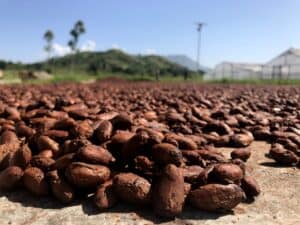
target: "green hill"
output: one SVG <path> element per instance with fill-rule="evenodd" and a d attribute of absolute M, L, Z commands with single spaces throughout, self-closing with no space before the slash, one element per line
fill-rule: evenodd
<path fill-rule="evenodd" d="M 55 58 L 51 59 L 50 61 L 31 64 L 24 66 L 28 69 L 38 70 L 45 69 L 50 69 L 50 71 L 53 66 L 56 69 L 68 69 L 76 71 L 83 71 L 91 74 L 96 75 L 104 72 L 114 74 L 118 74 L 147 75 L 154 76 L 175 75 L 173 76 L 181 75 L 185 73 L 189 73 L 193 72 L 187 69 L 187 68 L 171 62 L 164 58 L 156 55 L 149 55 L 145 56 L 139 55 L 131 55 L 126 53 L 119 50 L 109 50 L 104 52 L 82 52 L 75 54 L 71 55 L 67 55 L 63 57 Z"/>

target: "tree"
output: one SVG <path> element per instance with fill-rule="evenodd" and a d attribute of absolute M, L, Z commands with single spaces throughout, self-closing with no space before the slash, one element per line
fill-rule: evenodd
<path fill-rule="evenodd" d="M 80 35 L 84 34 L 86 32 L 84 24 L 81 20 L 80 20 L 76 22 L 72 30 L 70 31 L 71 39 L 68 43 L 68 45 L 71 49 L 73 53 L 78 51 L 77 46 Z"/>
<path fill-rule="evenodd" d="M 76 54 L 78 51 L 77 46 L 79 39 L 80 35 L 84 34 L 86 31 L 84 24 L 81 20 L 78 20 L 75 24 L 72 30 L 70 31 L 71 39 L 68 43 L 68 45 L 70 48 L 72 52 Z M 71 64 L 72 62 L 71 68 L 71 72 L 73 72 L 74 63 L 74 59 L 73 57 Z"/>
<path fill-rule="evenodd" d="M 4 61 L 0 60 L 0 70 L 5 70 L 6 69 L 7 63 Z"/>
<path fill-rule="evenodd" d="M 51 30 L 47 30 L 44 34 L 43 38 L 46 40 L 46 47 L 45 45 L 44 49 L 47 53 L 48 55 L 48 61 L 51 57 L 51 53 L 53 49 L 53 44 L 54 34 Z"/>
<path fill-rule="evenodd" d="M 188 69 L 184 68 L 186 69 L 183 69 L 183 74 L 185 82 L 188 78 L 190 74 Z"/>

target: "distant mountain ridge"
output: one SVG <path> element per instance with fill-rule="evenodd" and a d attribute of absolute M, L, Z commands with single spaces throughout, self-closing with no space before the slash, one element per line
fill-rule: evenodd
<path fill-rule="evenodd" d="M 197 62 L 185 55 L 181 54 L 174 54 L 176 55 L 172 55 L 162 56 L 165 58 L 171 62 L 172 62 L 185 67 L 193 71 L 196 71 L 197 69 Z M 209 70 L 210 70 L 209 68 L 204 66 L 200 65 L 200 70 L 207 72 Z"/>

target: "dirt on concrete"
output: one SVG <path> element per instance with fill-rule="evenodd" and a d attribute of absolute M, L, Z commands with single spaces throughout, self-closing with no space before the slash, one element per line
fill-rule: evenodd
<path fill-rule="evenodd" d="M 240 224 L 273 225 L 271 224 L 293 225 L 300 224 L 300 170 L 296 168 L 277 166 L 272 160 L 265 157 L 265 153 L 269 151 L 270 145 L 263 142 L 255 142 L 249 147 L 253 153 L 247 163 L 248 169 L 257 180 L 260 185 L 262 192 L 255 201 L 251 203 L 243 203 L 237 206 L 232 213 L 224 214 L 209 213 L 197 210 L 187 207 L 179 218 L 174 221 L 164 221 L 156 218 L 150 209 L 141 209 L 126 205 L 120 205 L 108 212 L 101 212 L 96 208 L 90 199 L 84 200 L 79 200 L 70 206 L 65 206 L 61 205 L 51 198 L 36 198 L 31 196 L 23 191 L 17 191 L 9 193 L 0 193 L 0 224 L 25 225 L 78 225 L 101 224 L 105 225 L 122 224 L 179 224 L 212 224 L 216 225 L 221 224 Z M 232 149 L 228 148 L 222 148 L 222 150 L 228 157 Z"/>

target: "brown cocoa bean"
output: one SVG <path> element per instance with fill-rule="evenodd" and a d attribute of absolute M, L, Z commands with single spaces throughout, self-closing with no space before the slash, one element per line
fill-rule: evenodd
<path fill-rule="evenodd" d="M 150 190 L 151 184 L 145 179 L 135 174 L 131 173 L 122 173 L 115 175 L 113 179 L 113 187 L 115 192 L 119 198 L 125 202 L 133 204 L 144 205 L 149 204 L 150 202 Z"/>
<path fill-rule="evenodd" d="M 95 188 L 99 185 L 108 180 L 110 176 L 110 169 L 104 166 L 96 165 L 78 162 L 72 162 L 67 168 L 65 173 L 68 180 L 70 182 L 74 185 L 79 188 Z"/>
<path fill-rule="evenodd" d="M 106 181 L 106 182 L 102 184 L 98 187 L 94 197 L 94 201 L 97 207 L 101 210 L 105 210 L 110 208 L 114 206 L 117 202 L 117 197 L 115 193 L 113 187 L 113 183 L 111 179 L 110 181 Z"/>
<path fill-rule="evenodd" d="M 53 158 L 39 156 L 37 155 L 36 155 L 32 157 L 31 162 L 30 161 L 31 166 L 36 167 L 40 169 L 45 172 L 50 170 L 54 164 L 55 162 L 55 160 L 51 159 Z"/>
<path fill-rule="evenodd" d="M 95 136 L 100 143 L 102 143 L 110 139 L 112 135 L 113 129 L 113 127 L 110 121 L 104 120 L 105 121 L 101 121 L 98 127 L 95 131 Z"/>
<path fill-rule="evenodd" d="M 19 167 L 15 166 L 11 166 L 0 172 L 0 189 L 6 190 L 10 190 L 14 188 L 18 184 L 21 179 L 23 175 L 23 170 Z"/>
<path fill-rule="evenodd" d="M 241 149 L 235 149 L 235 150 L 231 152 L 231 158 L 234 159 L 240 159 L 246 162 L 249 158 L 251 156 L 251 152 L 249 148 L 245 148 Z"/>
<path fill-rule="evenodd" d="M 53 169 L 56 170 L 63 170 L 67 168 L 74 160 L 76 155 L 76 153 L 68 153 L 70 154 L 66 154 L 56 159 L 55 163 L 52 166 Z"/>
<path fill-rule="evenodd" d="M 32 156 L 32 153 L 30 149 L 27 144 L 23 144 L 20 149 L 15 152 L 13 156 L 12 163 L 12 165 L 18 166 L 24 169 L 28 165 L 31 160 Z"/>
<path fill-rule="evenodd" d="M 23 179 L 22 178 L 24 186 L 27 188 L 28 192 L 29 191 L 33 194 L 37 196 L 44 196 L 48 194 L 48 186 L 43 172 L 41 169 L 34 167 L 29 167 L 31 168 L 27 168 L 24 172 Z"/>
<path fill-rule="evenodd" d="M 245 175 L 243 179 L 241 181 L 241 187 L 244 191 L 246 195 L 248 198 L 252 198 L 260 194 L 260 188 L 258 184 L 255 179 L 251 176 L 247 175 Z"/>
<path fill-rule="evenodd" d="M 162 144 L 157 144 L 152 147 L 152 154 L 153 160 L 159 164 L 165 165 L 168 164 L 173 164 L 177 166 L 180 166 L 183 161 L 182 154 L 180 150 L 176 147 L 170 144 L 166 143 L 160 143 Z"/>
<path fill-rule="evenodd" d="M 109 165 L 111 163 L 115 161 L 115 159 L 109 151 L 99 146 L 93 145 L 87 145 L 80 148 L 77 154 L 78 159 L 84 162 L 95 164 Z"/>
<path fill-rule="evenodd" d="M 214 178 L 215 179 L 219 182 L 224 183 L 234 183 L 239 184 L 244 175 L 243 170 L 237 165 L 229 163 L 224 164 L 223 162 L 222 164 L 218 164 L 214 166 L 214 169 L 212 173 Z"/>
<path fill-rule="evenodd" d="M 201 210 L 214 211 L 227 211 L 232 209 L 235 207 L 245 199 L 245 194 L 241 188 L 235 184 L 224 185 L 220 184 L 208 184 L 191 191 L 188 197 L 190 203 L 195 207 Z"/>
<path fill-rule="evenodd" d="M 185 196 L 184 179 L 181 170 L 174 165 L 168 164 L 164 169 L 153 189 L 153 201 L 152 201 L 154 209 L 155 214 L 161 217 L 169 218 L 173 218 L 181 213 L 183 207 Z"/>
<path fill-rule="evenodd" d="M 62 176 L 62 175 L 59 174 L 57 170 L 53 170 L 55 171 L 48 172 L 47 177 L 51 178 L 50 179 L 50 184 L 51 190 L 55 198 L 62 203 L 65 204 L 71 203 L 74 199 L 75 195 L 73 188 L 66 182 Z"/>

